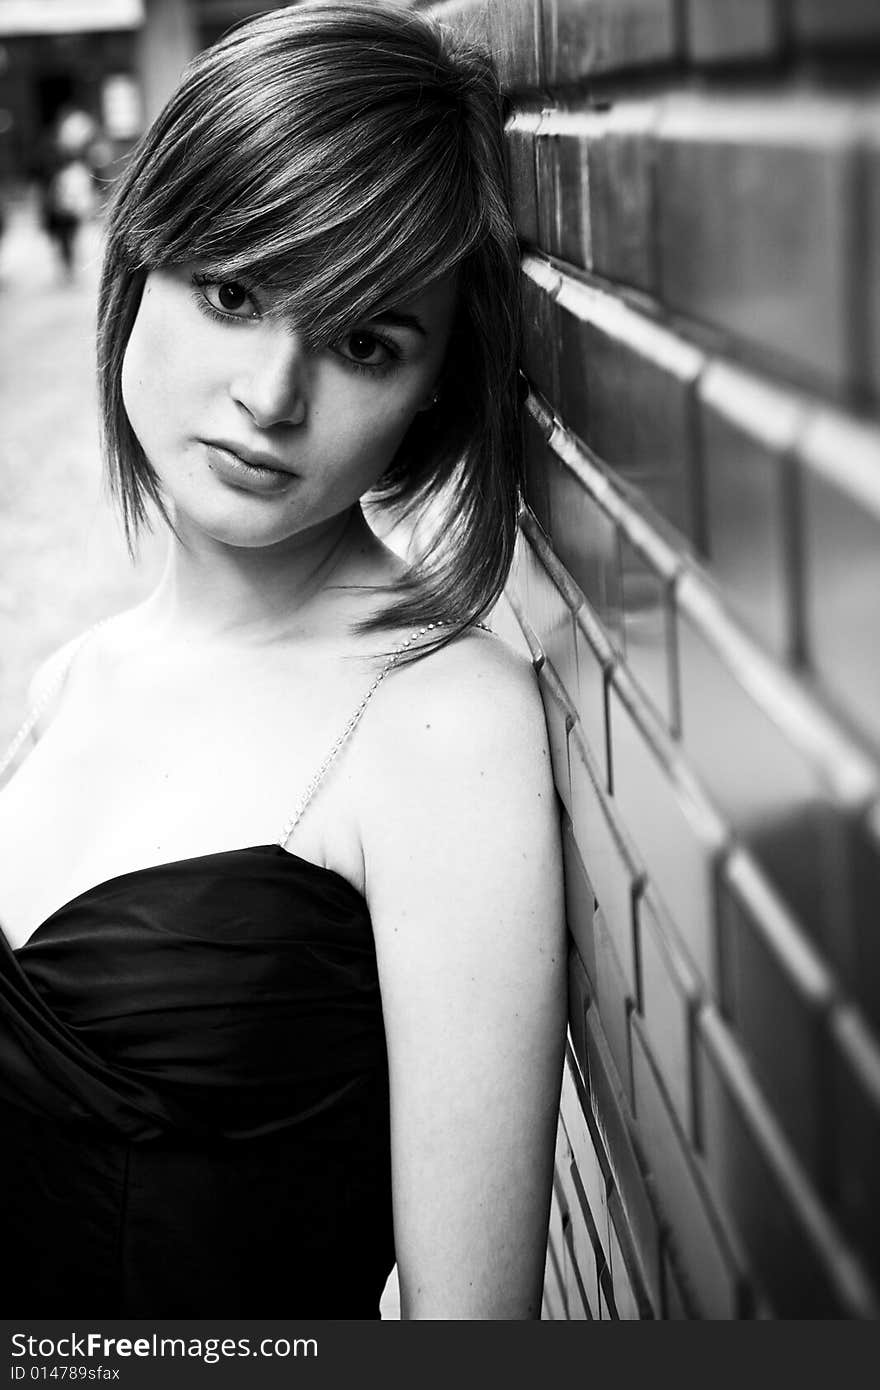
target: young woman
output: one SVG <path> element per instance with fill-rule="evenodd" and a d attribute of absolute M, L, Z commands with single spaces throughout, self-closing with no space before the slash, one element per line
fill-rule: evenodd
<path fill-rule="evenodd" d="M 500 594 L 511 558 L 518 502 L 517 249 L 505 200 L 500 100 L 489 60 L 419 17 L 388 6 L 319 5 L 278 10 L 245 24 L 195 60 L 122 177 L 109 220 L 99 314 L 99 365 L 109 472 L 132 541 L 153 510 L 168 524 L 168 566 L 154 594 L 57 653 L 36 678 L 35 745 L 0 792 L 0 921 L 2 925 L 0 1235 L 11 1280 L 9 1311 L 28 1315 L 373 1317 L 396 1258 L 403 1318 L 538 1318 L 565 1016 L 557 817 L 541 707 L 530 665 L 480 623 Z M 374 509 L 429 508 L 431 545 L 408 565 L 367 524 L 361 498 Z"/>

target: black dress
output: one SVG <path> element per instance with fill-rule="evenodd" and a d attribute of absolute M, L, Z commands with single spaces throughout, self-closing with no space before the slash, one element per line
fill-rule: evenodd
<path fill-rule="evenodd" d="M 366 902 L 343 877 L 270 844 L 202 856 L 127 873 L 87 890 L 54 913 L 17 952 L 0 940 L 0 1244 L 9 1281 L 8 1316 L 377 1318 L 381 1293 L 393 1263 L 387 1063 L 374 941 Z"/>

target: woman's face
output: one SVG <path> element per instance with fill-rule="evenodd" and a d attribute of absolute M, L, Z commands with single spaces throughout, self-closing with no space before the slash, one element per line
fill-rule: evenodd
<path fill-rule="evenodd" d="M 155 270 L 148 275 L 122 367 L 123 400 L 132 427 L 181 526 L 193 527 L 224 543 L 248 547 L 271 545 L 301 536 L 350 508 L 382 475 L 417 412 L 429 407 L 443 362 L 455 308 L 455 278 L 447 277 L 391 313 L 354 324 L 333 346 L 311 356 L 289 320 L 267 314 L 272 299 L 240 282 L 206 281 L 196 263 Z"/>

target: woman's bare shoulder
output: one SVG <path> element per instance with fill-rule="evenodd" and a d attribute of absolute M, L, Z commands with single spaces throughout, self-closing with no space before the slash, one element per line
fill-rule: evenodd
<path fill-rule="evenodd" d="M 497 635 L 475 628 L 448 645 L 396 673 L 388 683 L 381 720 L 383 742 L 392 740 L 403 753 L 411 754 L 420 746 L 428 756 L 433 745 L 435 751 L 456 760 L 484 752 L 491 756 L 503 743 L 512 757 L 539 754 L 546 748 L 546 731 L 540 693 L 532 662 Z"/>
<path fill-rule="evenodd" d="M 478 834 L 488 845 L 492 822 L 503 821 L 506 834 L 539 840 L 552 835 L 555 799 L 545 720 L 533 664 L 499 637 L 475 631 L 392 676 L 383 693 L 370 734 L 363 807 L 362 841 L 367 858 L 382 859 L 389 853 L 392 838 L 399 850 L 411 838 L 420 844 L 427 832 L 453 854 L 464 836 Z"/>

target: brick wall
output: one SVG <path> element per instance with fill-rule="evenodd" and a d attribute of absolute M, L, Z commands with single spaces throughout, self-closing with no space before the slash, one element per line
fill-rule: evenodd
<path fill-rule="evenodd" d="M 457 0 L 432 12 L 490 44 L 513 102 L 507 130 L 511 182 L 523 252 L 528 502 L 508 597 L 543 690 L 562 814 L 570 943 L 570 1018 L 544 1300 L 545 1317 L 877 1317 L 880 1279 L 880 622 L 880 4 L 866 0 Z"/>

